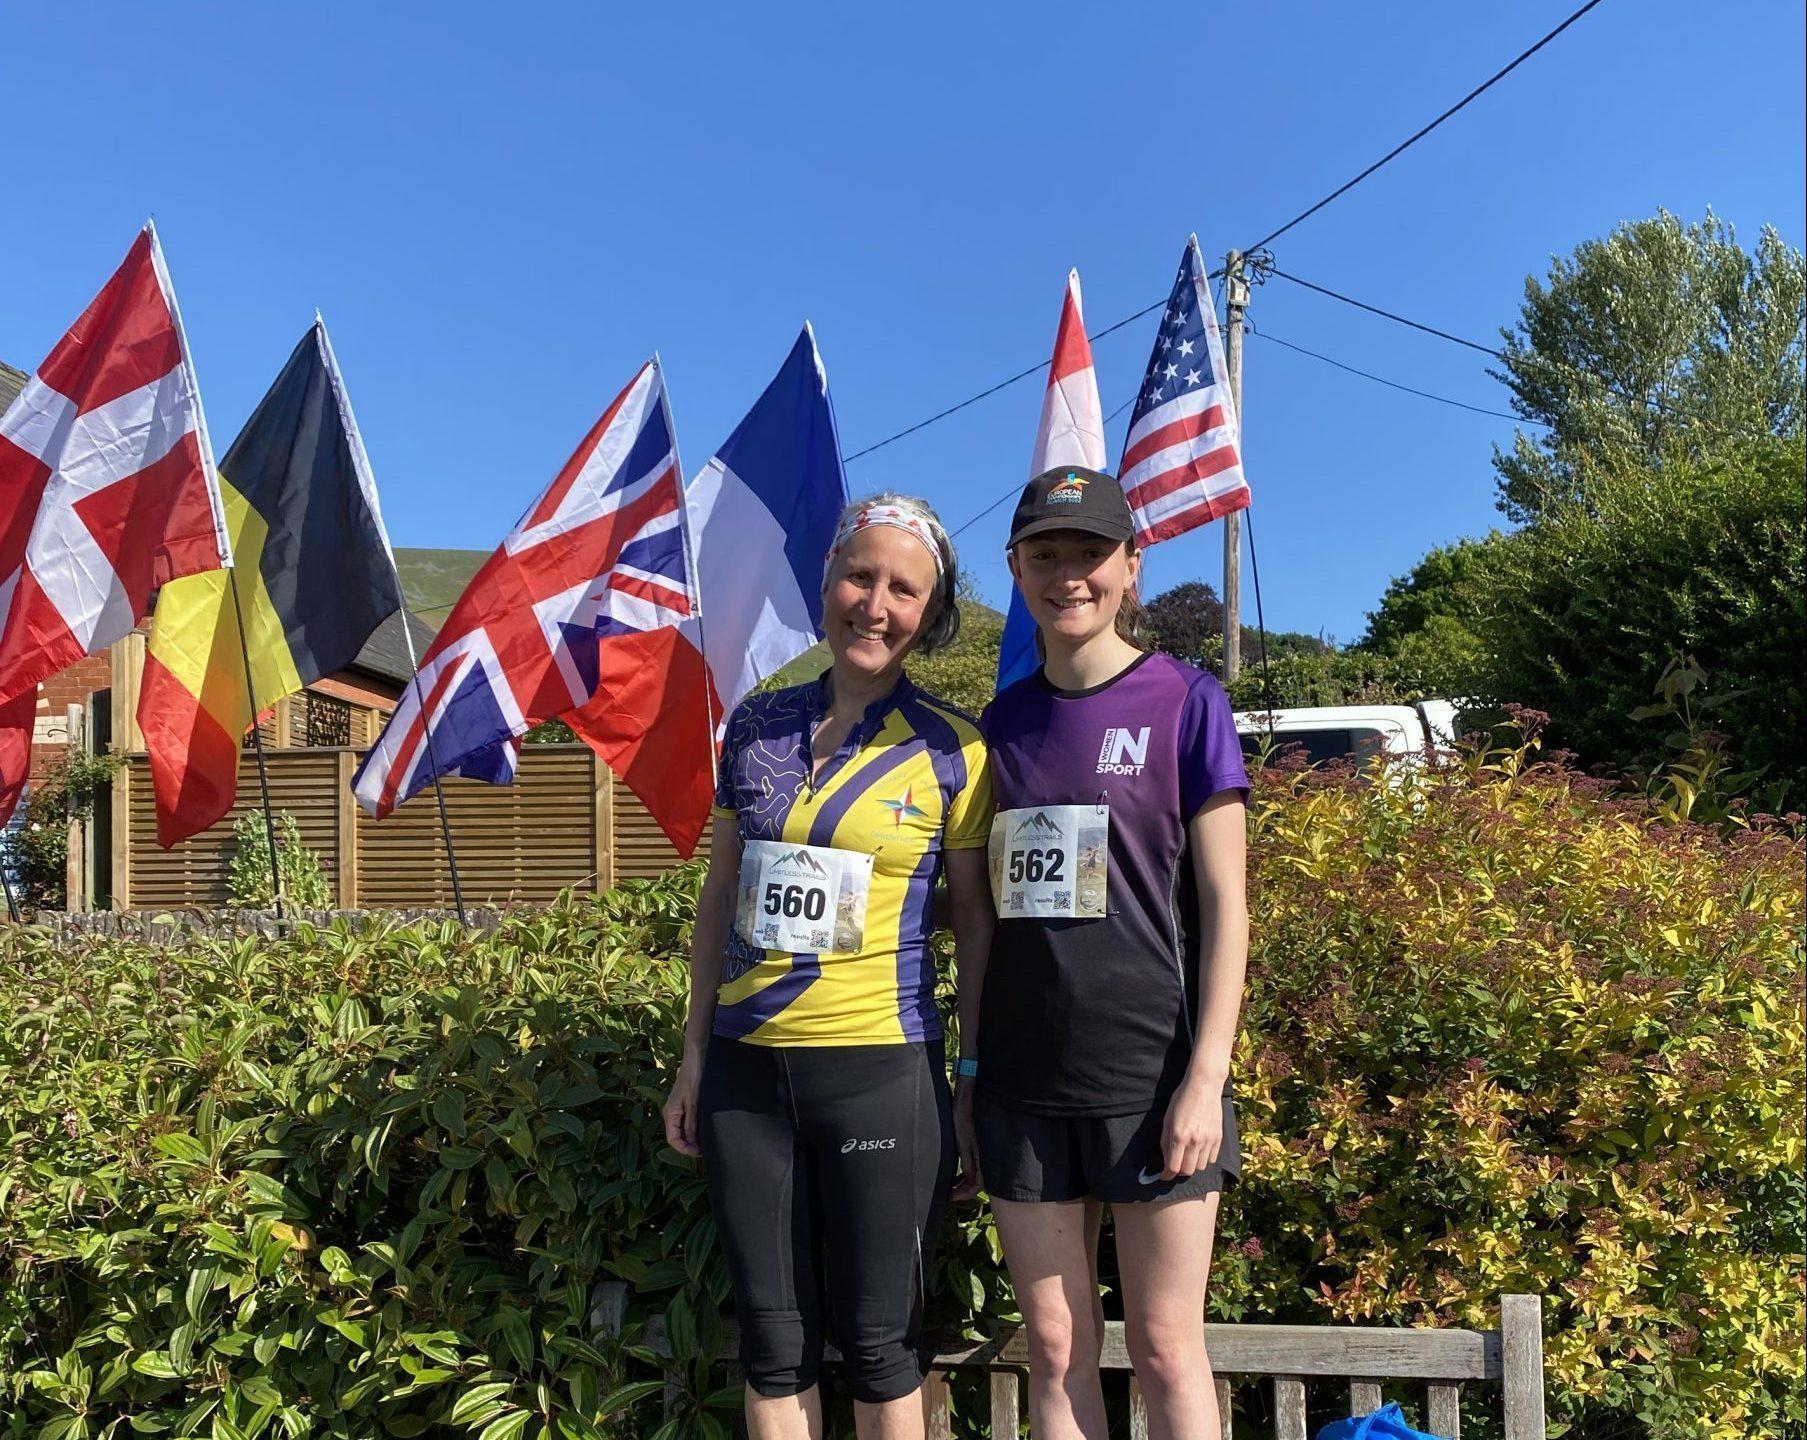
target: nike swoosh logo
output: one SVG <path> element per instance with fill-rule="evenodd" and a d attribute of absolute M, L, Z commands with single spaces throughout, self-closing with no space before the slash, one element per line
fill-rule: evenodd
<path fill-rule="evenodd" d="M 1160 1182 L 1163 1176 L 1158 1172 L 1151 1174 L 1147 1169 L 1142 1169 L 1138 1176 L 1139 1183 L 1143 1185 L 1152 1185 Z"/>

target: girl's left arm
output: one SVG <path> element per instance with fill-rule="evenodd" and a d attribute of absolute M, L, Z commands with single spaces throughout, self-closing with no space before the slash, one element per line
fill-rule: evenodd
<path fill-rule="evenodd" d="M 1188 824 L 1188 838 L 1199 896 L 1200 928 L 1199 1021 L 1189 1068 L 1169 1107 L 1163 1138 L 1166 1177 L 1192 1174 L 1215 1161 L 1222 1143 L 1222 1096 L 1227 1083 L 1243 993 L 1248 951 L 1248 920 L 1246 882 L 1246 803 L 1242 791 L 1230 788 L 1211 796 Z"/>
<path fill-rule="evenodd" d="M 951 928 L 954 933 L 958 1016 L 958 1055 L 968 1058 L 976 1057 L 983 982 L 995 920 L 986 850 L 982 848 L 948 849 L 946 859 Z M 972 1116 L 973 1082 L 963 1077 L 956 1080 L 955 1129 L 961 1170 L 951 1198 L 966 1199 L 976 1195 L 981 1187 Z"/>

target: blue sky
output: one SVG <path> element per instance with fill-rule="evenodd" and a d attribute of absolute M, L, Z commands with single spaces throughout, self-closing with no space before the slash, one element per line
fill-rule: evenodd
<path fill-rule="evenodd" d="M 162 229 L 219 449 L 223 449 L 319 306 L 335 336 L 397 544 L 491 548 L 647 353 L 663 352 L 688 472 L 703 464 L 812 318 L 829 368 L 845 450 L 857 450 L 1048 355 L 1067 267 L 1079 267 L 1093 330 L 1164 297 L 1189 230 L 1212 258 L 1265 233 L 1379 156 L 1558 21 L 1571 2 L 1508 5 L 1016 6 L 435 5 L 16 5 L 0 23 L 7 176 L 0 218 L 0 358 L 30 370 L 84 305 L 152 211 Z M 1283 269 L 1487 343 L 1515 314 L 1525 275 L 1624 218 L 1716 208 L 1750 242 L 1766 220 L 1803 244 L 1803 16 L 1800 4 L 1608 0 L 1499 87 L 1273 248 Z M 1245 448 L 1269 625 L 1353 639 L 1386 583 L 1431 547 L 1497 524 L 1488 449 L 1512 424 L 1400 395 L 1255 338 L 1247 346 Z M 957 526 L 1025 478 L 1041 390 L 1031 379 L 850 467 L 852 490 L 913 489 Z M 1398 380 L 1489 408 L 1508 409 L 1481 357 L 1274 281 L 1253 297 L 1256 328 Z M 1099 342 L 1096 355 L 1107 413 L 1138 384 L 1153 336 L 1153 316 Z M 1220 579 L 1215 526 L 1150 552 L 1150 593 L 1187 578 Z M 1006 503 L 961 536 L 962 551 L 987 599 L 1003 604 Z"/>

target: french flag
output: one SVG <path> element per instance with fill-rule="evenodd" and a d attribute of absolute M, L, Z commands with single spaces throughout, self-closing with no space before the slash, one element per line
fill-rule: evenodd
<path fill-rule="evenodd" d="M 685 497 L 700 605 L 696 616 L 677 626 L 602 638 L 599 682 L 592 700 L 563 717 L 641 798 L 681 855 L 692 855 L 708 822 L 714 777 L 695 738 L 704 715 L 718 737 L 728 714 L 745 694 L 821 638 L 823 565 L 847 491 L 826 373 L 811 328 L 806 324 L 781 368 L 720 450 L 689 483 Z"/>
<path fill-rule="evenodd" d="M 1102 472 L 1106 465 L 1104 425 L 1093 360 L 1083 321 L 1079 275 L 1076 269 L 1070 271 L 1030 469 L 1030 479 L 1058 466 L 1073 465 Z M 1035 673 L 1040 664 L 1034 647 L 1035 626 L 1019 590 L 1013 587 L 1000 649 L 997 690 Z"/>

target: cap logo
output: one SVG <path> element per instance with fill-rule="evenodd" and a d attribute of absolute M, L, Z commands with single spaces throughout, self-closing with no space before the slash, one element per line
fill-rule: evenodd
<path fill-rule="evenodd" d="M 1069 472 L 1062 480 L 1051 487 L 1047 493 L 1046 500 L 1048 504 L 1076 504 L 1083 503 L 1085 488 L 1090 482 L 1087 478 Z"/>

